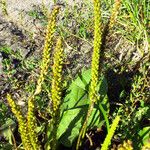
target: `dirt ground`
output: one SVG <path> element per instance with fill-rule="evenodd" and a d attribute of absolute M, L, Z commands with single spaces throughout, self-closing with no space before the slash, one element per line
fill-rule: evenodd
<path fill-rule="evenodd" d="M 24 76 L 25 72 L 24 71 L 20 73 L 20 67 L 16 68 L 15 66 L 19 66 L 19 62 L 25 60 L 35 58 L 39 60 L 41 57 L 44 41 L 45 26 L 42 25 L 40 19 L 38 19 L 33 16 L 29 15 L 30 12 L 34 13 L 36 9 L 37 11 L 38 9 L 38 15 L 43 17 L 42 14 L 41 10 L 43 6 L 50 10 L 51 10 L 54 4 L 52 0 L 43 1 L 39 0 L 29 0 L 31 1 L 25 0 L 6 0 L 6 11 L 8 12 L 4 12 L 4 6 L 0 5 L 0 47 L 5 47 L 5 46 L 11 49 L 15 53 L 20 53 L 21 57 L 22 58 L 16 59 L 16 55 L 15 57 L 11 54 L 8 56 L 6 56 L 10 59 L 11 63 L 11 67 L 17 71 L 16 74 L 20 76 Z M 78 44 L 79 46 L 76 46 L 76 48 L 70 46 L 70 42 L 68 45 L 65 49 L 66 54 L 67 58 L 67 65 L 65 65 L 65 70 L 69 72 L 67 73 L 73 74 L 75 75 L 83 66 L 90 65 L 91 55 L 92 50 L 90 45 L 86 42 L 81 41 L 76 38 L 74 38 L 70 40 L 74 42 L 74 45 Z M 3 95 L 6 91 L 10 89 L 11 83 L 8 78 L 10 78 L 3 72 L 6 71 L 3 67 L 2 62 L 5 58 L 4 58 L 6 54 L 2 54 L 0 50 L 0 95 L 2 94 Z M 79 0 L 65 0 L 68 4 L 69 5 L 73 6 L 75 4 L 79 2 L 80 4 Z M 63 5 L 63 1 L 59 3 Z M 82 46 L 80 46 L 81 43 Z M 66 40 L 65 43 L 67 42 Z"/>
<path fill-rule="evenodd" d="M 42 50 L 42 49 L 44 37 L 43 33 L 45 30 L 40 22 L 32 16 L 29 15 L 29 13 L 36 9 L 36 10 L 39 9 L 39 13 L 40 13 L 40 9 L 46 8 L 46 9 L 51 10 L 54 4 L 53 0 L 29 0 L 31 1 L 25 0 L 6 0 L 6 4 L 4 6 L 1 2 L 0 13 L 0 46 L 6 45 L 10 45 L 8 46 L 15 51 L 20 50 L 24 58 L 30 51 L 34 51 L 35 48 L 37 52 Z M 67 1 L 68 5 L 74 5 L 74 4 L 82 1 L 77 0 L 64 0 L 66 1 L 61 1 L 58 3 L 62 4 Z M 0 72 L 2 73 L 1 53 L 0 56 Z M 2 3 L 5 0 L 1 0 Z M 41 32 L 42 30 L 42 34 L 41 36 Z"/>
<path fill-rule="evenodd" d="M 32 29 L 32 32 L 36 32 L 36 30 L 32 24 L 32 20 L 27 14 L 27 12 L 31 11 L 33 8 L 34 7 L 38 6 L 43 5 L 48 9 L 50 10 L 54 4 L 53 0 L 22 0 L 6 0 L 6 9 L 8 14 L 9 15 L 4 17 L 3 14 L 3 7 L 4 6 L 0 7 L 0 19 L 4 18 L 8 21 L 12 22 L 16 24 L 21 28 L 23 28 L 27 29 L 31 31 Z M 73 5 L 75 3 L 79 2 L 79 0 L 67 0 L 63 1 L 68 3 L 68 5 Z M 64 2 L 62 1 L 60 1 L 60 4 Z M 1 21 L 0 21 L 1 23 L 3 22 Z M 3 1 L 5 0 L 0 0 Z M 2 36 L 2 33 L 1 34 Z"/>

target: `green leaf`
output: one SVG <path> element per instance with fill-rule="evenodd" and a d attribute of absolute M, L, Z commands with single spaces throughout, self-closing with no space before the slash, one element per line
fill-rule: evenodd
<path fill-rule="evenodd" d="M 88 70 L 84 70 L 86 71 L 82 70 L 82 73 L 78 75 L 77 79 L 74 81 L 74 84 L 83 89 L 84 90 L 86 90 L 87 86 L 88 84 L 89 86 L 91 74 L 91 70 L 90 69 Z"/>
<path fill-rule="evenodd" d="M 89 103 L 88 98 L 88 88 L 90 81 L 90 70 L 85 70 L 87 71 L 83 71 L 81 75 L 80 73 L 76 80 L 72 82 L 72 83 L 68 89 L 68 93 L 65 98 L 62 107 L 61 105 L 61 109 L 62 111 L 68 109 L 68 108 L 70 109 L 76 107 L 82 107 L 80 106 L 85 105 Z"/>
<path fill-rule="evenodd" d="M 61 117 L 58 129 L 57 136 L 57 137 L 61 143 L 70 148 L 72 144 L 78 136 L 80 130 L 85 119 L 89 105 L 89 96 L 88 98 L 90 79 L 90 70 L 85 70 L 73 81 L 68 89 L 68 94 L 67 94 L 61 107 Z M 95 127 L 99 127 L 99 128 L 104 124 L 105 120 L 100 110 L 102 107 L 105 114 L 105 118 L 107 118 L 106 114 L 108 111 L 108 101 L 106 93 L 107 93 L 107 80 L 103 77 L 101 77 L 97 89 L 100 96 L 100 99 L 97 104 L 95 104 L 93 111 L 88 121 L 88 129 L 94 128 Z M 101 104 L 101 107 L 99 107 L 99 104 Z"/>
<path fill-rule="evenodd" d="M 66 146 L 70 148 L 73 142 L 78 136 L 80 130 L 84 121 L 88 107 L 87 106 L 89 105 L 87 105 L 82 108 L 78 108 L 70 110 L 65 111 L 63 115 L 63 117 L 60 123 L 58 131 L 58 137 L 60 137 L 60 141 Z M 101 127 L 103 125 L 104 121 L 101 121 L 100 118 L 100 111 L 96 108 L 95 107 L 88 121 L 88 128 Z M 62 133 L 63 131 L 63 135 Z"/>

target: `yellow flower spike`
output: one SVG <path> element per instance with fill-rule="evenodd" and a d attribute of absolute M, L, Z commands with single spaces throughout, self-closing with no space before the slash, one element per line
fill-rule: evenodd
<path fill-rule="evenodd" d="M 40 150 L 41 147 L 38 141 L 38 139 L 37 134 L 35 130 L 37 127 L 35 113 L 34 115 L 35 106 L 34 101 L 35 97 L 34 95 L 30 97 L 28 101 L 28 106 L 27 121 L 28 129 L 29 133 L 29 137 L 34 150 Z"/>
<path fill-rule="evenodd" d="M 111 141 L 112 138 L 114 134 L 120 120 L 120 116 L 116 116 L 116 118 L 114 119 L 110 129 L 109 130 L 109 131 L 105 139 L 103 145 L 102 143 L 102 147 L 101 150 L 108 150 L 108 146 L 110 145 Z"/>
<path fill-rule="evenodd" d="M 37 134 L 35 130 L 37 126 L 36 123 L 36 118 L 34 113 L 35 107 L 35 96 L 41 92 L 41 87 L 45 77 L 47 75 L 48 71 L 48 69 L 50 61 L 50 52 L 52 48 L 53 44 L 53 40 L 56 24 L 56 18 L 59 11 L 59 6 L 55 6 L 55 7 L 52 12 L 49 19 L 49 22 L 48 22 L 46 34 L 44 47 L 43 51 L 43 55 L 42 62 L 40 67 L 41 69 L 39 79 L 38 78 L 36 89 L 33 95 L 29 98 L 28 103 L 28 107 L 27 122 L 30 133 L 29 134 L 32 145 L 34 149 L 35 150 L 41 149 L 40 148 L 40 146 L 38 142 Z"/>
<path fill-rule="evenodd" d="M 59 6 L 55 6 L 55 7 L 52 12 L 49 18 L 49 22 L 48 22 L 46 34 L 44 46 L 43 52 L 43 56 L 41 65 L 40 69 L 41 68 L 40 76 L 37 82 L 37 86 L 36 88 L 35 95 L 40 93 L 42 84 L 44 80 L 44 76 L 47 75 L 48 71 L 48 69 L 50 61 L 50 52 L 52 48 L 53 44 L 53 40 L 56 24 L 56 18 L 59 11 Z"/>
<path fill-rule="evenodd" d="M 81 139 L 84 138 L 87 126 L 88 120 L 93 110 L 94 106 L 94 104 L 97 100 L 97 92 L 96 88 L 98 83 L 99 67 L 100 52 L 101 46 L 102 36 L 101 21 L 102 23 L 101 16 L 101 12 L 100 7 L 101 5 L 100 0 L 93 0 L 94 6 L 94 19 L 95 23 L 94 30 L 94 40 L 92 60 L 91 69 L 91 78 L 90 91 L 89 95 L 90 99 L 90 105 L 87 114 L 86 118 L 79 134 L 78 141 L 77 140 L 76 150 L 78 150 L 81 143 Z"/>
<path fill-rule="evenodd" d="M 57 42 L 54 54 L 54 58 L 53 63 L 54 63 L 52 68 L 53 72 L 52 87 L 51 93 L 52 95 L 53 110 L 54 114 L 59 108 L 59 106 L 61 102 L 61 96 L 62 80 L 62 72 L 63 56 L 63 52 L 61 39 L 59 38 Z"/>
<path fill-rule="evenodd" d="M 113 8 L 111 14 L 109 25 L 109 29 L 111 29 L 114 25 L 118 14 L 121 3 L 121 0 L 115 0 Z"/>
<path fill-rule="evenodd" d="M 57 143 L 56 139 L 57 131 L 59 120 L 59 113 L 60 115 L 59 109 L 61 102 L 61 100 L 62 96 L 61 98 L 62 86 L 62 72 L 63 56 L 63 51 L 61 38 L 60 37 L 57 41 L 56 47 L 54 52 L 53 63 L 52 71 L 53 75 L 52 82 L 51 93 L 53 108 L 53 117 L 52 115 L 53 119 L 52 118 L 53 122 L 53 126 L 54 126 L 53 132 L 52 136 L 53 134 L 52 148 L 54 150 L 56 149 L 56 143 Z"/>
<path fill-rule="evenodd" d="M 101 23 L 102 22 L 101 19 L 100 2 L 100 0 L 94 0 L 94 18 L 95 22 L 94 37 L 94 48 L 92 57 L 91 72 L 91 78 L 90 93 L 89 92 L 90 97 L 90 101 L 95 103 L 97 99 L 95 96 L 97 93 L 96 88 L 98 83 L 99 67 L 100 50 L 101 46 L 101 40 L 102 36 Z"/>
<path fill-rule="evenodd" d="M 12 98 L 11 95 L 7 94 L 7 99 L 8 103 L 11 108 L 12 111 L 16 117 L 18 121 L 19 126 L 19 130 L 21 137 L 24 149 L 27 150 L 32 150 L 32 146 L 30 142 L 28 133 L 26 121 L 25 117 L 23 117 L 23 116 L 19 107 L 19 105 L 18 107 Z"/>

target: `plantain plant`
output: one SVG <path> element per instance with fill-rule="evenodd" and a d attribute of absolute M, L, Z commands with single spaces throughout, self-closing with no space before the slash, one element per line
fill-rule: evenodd
<path fill-rule="evenodd" d="M 118 116 L 114 121 L 111 128 L 109 130 L 108 112 L 109 114 L 109 105 L 107 95 L 107 82 L 106 78 L 102 75 L 100 65 L 101 49 L 104 45 L 103 40 L 103 36 L 107 36 L 103 33 L 102 27 L 101 6 L 101 0 L 93 0 L 94 8 L 94 19 L 95 23 L 94 30 L 94 34 L 93 51 L 91 69 L 83 70 L 71 84 L 67 90 L 65 97 L 62 92 L 63 83 L 62 76 L 63 56 L 62 39 L 58 38 L 54 52 L 53 60 L 51 89 L 49 89 L 51 92 L 51 96 L 50 101 L 52 104 L 51 115 L 51 122 L 45 122 L 49 127 L 48 129 L 50 133 L 46 138 L 44 149 L 48 149 L 57 150 L 58 143 L 62 143 L 69 148 L 74 142 L 78 137 L 76 148 L 78 150 L 86 133 L 87 129 L 91 129 L 94 127 L 100 127 L 106 122 L 107 129 L 108 133 L 108 137 L 106 137 L 106 141 L 103 145 L 103 149 L 107 149 L 114 132 L 119 121 Z M 24 150 L 38 150 L 42 149 L 42 144 L 38 139 L 38 134 L 36 130 L 38 128 L 37 123 L 37 119 L 35 115 L 36 105 L 36 97 L 41 93 L 43 86 L 44 81 L 49 74 L 48 70 L 50 65 L 50 56 L 52 48 L 54 44 L 53 37 L 54 39 L 54 33 L 56 29 L 56 18 L 59 11 L 60 6 L 55 6 L 50 16 L 48 24 L 43 52 L 42 62 L 40 68 L 40 74 L 36 85 L 35 90 L 28 99 L 28 104 L 27 115 L 23 115 L 20 108 L 16 104 L 11 95 L 9 93 L 7 96 L 8 103 L 12 110 L 18 121 L 19 126 L 19 130 L 21 137 L 22 142 Z M 108 24 L 109 30 L 113 27 L 117 14 L 118 9 L 120 4 L 120 0 L 117 0 L 112 11 L 112 15 Z"/>

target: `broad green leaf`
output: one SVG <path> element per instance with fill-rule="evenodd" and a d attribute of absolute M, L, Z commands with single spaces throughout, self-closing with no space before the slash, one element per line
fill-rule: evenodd
<path fill-rule="evenodd" d="M 88 98 L 90 79 L 90 70 L 87 70 L 82 72 L 83 73 L 76 78 L 72 83 L 68 89 L 68 94 L 67 94 L 61 107 L 61 116 L 60 123 L 58 128 L 57 137 L 61 143 L 70 148 L 72 144 L 77 137 L 84 121 L 86 116 L 89 105 L 89 96 Z M 100 127 L 104 124 L 105 120 L 109 126 L 107 115 L 109 105 L 108 104 L 108 99 L 106 94 L 107 92 L 107 80 L 103 77 L 101 77 L 97 89 L 97 91 L 100 97 L 100 99 L 97 104 L 95 104 L 94 110 L 89 118 L 88 123 L 88 129 L 90 129 L 96 127 Z M 101 109 L 103 109 L 103 113 L 101 113 Z M 98 106 L 101 105 L 101 107 Z"/>
<path fill-rule="evenodd" d="M 82 107 L 84 108 L 77 108 L 72 110 L 68 110 L 64 112 L 63 117 L 59 126 L 58 134 L 57 136 L 61 138 L 59 140 L 66 146 L 70 148 L 73 142 L 78 136 L 80 130 L 84 121 L 86 114 L 88 106 L 88 105 L 85 106 Z M 95 107 L 88 121 L 88 128 L 101 127 L 103 125 L 104 121 L 101 121 L 100 118 L 100 111 L 97 109 Z M 65 131 L 62 135 L 62 130 Z"/>
<path fill-rule="evenodd" d="M 81 74 L 79 74 L 77 78 L 74 82 L 75 85 L 76 83 L 76 85 L 84 90 L 86 90 L 86 88 L 88 85 L 90 81 L 91 71 L 90 69 L 85 71 L 83 70 Z"/>
<path fill-rule="evenodd" d="M 83 71 L 81 75 L 78 76 L 76 80 L 72 82 L 72 83 L 68 89 L 68 93 L 65 98 L 61 109 L 62 110 L 68 109 L 84 105 L 89 103 L 88 98 L 88 88 L 90 81 L 90 70 L 85 70 L 87 71 Z"/>

